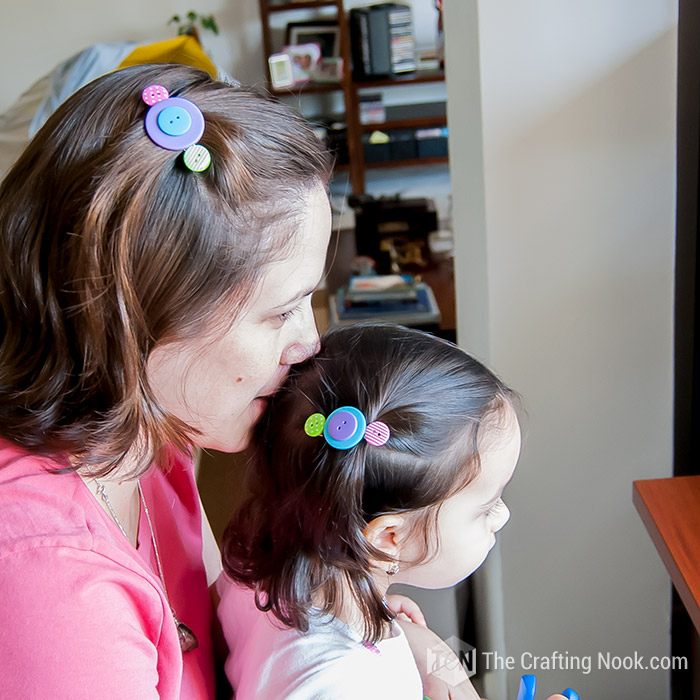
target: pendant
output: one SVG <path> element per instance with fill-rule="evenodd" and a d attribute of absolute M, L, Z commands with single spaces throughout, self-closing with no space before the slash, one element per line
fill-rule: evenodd
<path fill-rule="evenodd" d="M 198 648 L 198 641 L 193 631 L 188 626 L 181 622 L 174 616 L 181 650 L 184 653 Z"/>

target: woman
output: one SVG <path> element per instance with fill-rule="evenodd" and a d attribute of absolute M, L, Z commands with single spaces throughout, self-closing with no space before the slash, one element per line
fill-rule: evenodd
<path fill-rule="evenodd" d="M 290 366 L 316 352 L 318 342 L 309 296 L 321 278 L 330 228 L 330 211 L 325 189 L 331 171 L 328 156 L 303 120 L 282 106 L 184 67 L 159 65 L 127 69 L 100 78 L 71 97 L 55 113 L 8 174 L 0 190 L 0 302 L 3 330 L 0 346 L 0 558 L 0 617 L 4 691 L 11 697 L 213 698 L 212 613 L 207 584 L 218 575 L 218 553 L 202 516 L 191 470 L 190 445 L 233 451 L 245 448 L 253 425 Z M 156 83 L 200 109 L 206 125 L 200 143 L 211 153 L 211 166 L 201 173 L 186 169 L 181 153 L 154 143 L 143 125 L 149 106 L 142 101 L 142 90 Z M 177 623 L 184 645 L 197 648 L 181 652 Z M 207 533 L 204 561 L 202 530 Z"/>
<path fill-rule="evenodd" d="M 3 328 L 0 350 L 0 651 L 3 691 L 8 697 L 212 699 L 215 692 L 211 628 L 213 617 L 208 588 L 220 571 L 219 553 L 201 509 L 193 477 L 191 446 L 236 451 L 246 447 L 254 424 L 291 365 L 309 357 L 319 347 L 309 299 L 322 274 L 330 228 L 330 211 L 325 189 L 330 176 L 329 156 L 303 120 L 280 104 L 181 66 L 155 65 L 130 68 L 101 77 L 68 99 L 41 129 L 0 186 L 0 316 Z M 159 122 L 157 134 L 148 124 L 147 115 L 170 100 L 194 118 L 203 117 L 204 133 L 196 135 L 198 154 L 209 153 L 210 166 L 188 160 L 189 142 L 174 149 L 168 140 L 179 127 Z M 436 640 L 419 633 L 423 648 Z"/>

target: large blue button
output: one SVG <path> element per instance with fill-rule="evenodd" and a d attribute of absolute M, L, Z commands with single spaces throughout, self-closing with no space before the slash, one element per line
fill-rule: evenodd
<path fill-rule="evenodd" d="M 166 134 L 170 136 L 180 136 L 186 133 L 190 129 L 192 122 L 191 116 L 184 108 L 177 106 L 170 106 L 162 110 L 158 115 L 157 121 L 160 129 Z"/>

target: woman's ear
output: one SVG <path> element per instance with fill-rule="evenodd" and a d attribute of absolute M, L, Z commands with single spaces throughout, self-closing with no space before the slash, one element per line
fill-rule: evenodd
<path fill-rule="evenodd" d="M 400 559 L 400 551 L 406 537 L 408 529 L 408 524 L 404 515 L 400 514 L 391 514 L 379 516 L 368 523 L 365 528 L 364 533 L 368 541 L 377 549 L 383 552 L 393 559 Z"/>

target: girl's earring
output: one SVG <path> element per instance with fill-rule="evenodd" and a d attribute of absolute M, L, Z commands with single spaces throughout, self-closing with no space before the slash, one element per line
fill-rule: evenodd
<path fill-rule="evenodd" d="M 397 574 L 399 571 L 399 566 L 398 562 L 393 562 L 386 571 L 387 574 L 391 576 Z"/>

